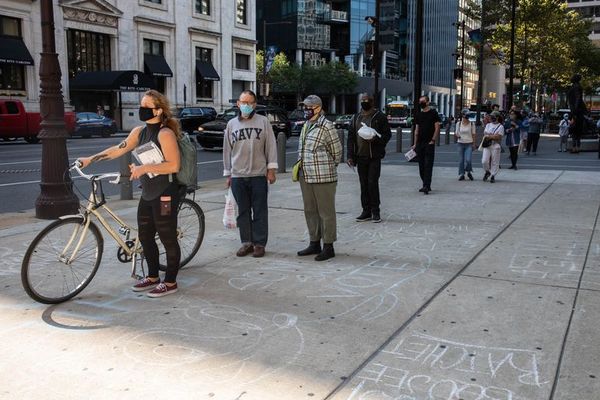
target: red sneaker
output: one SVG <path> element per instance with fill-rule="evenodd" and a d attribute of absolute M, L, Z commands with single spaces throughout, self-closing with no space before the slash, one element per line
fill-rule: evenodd
<path fill-rule="evenodd" d="M 136 292 L 139 292 L 153 289 L 160 284 L 160 279 L 158 279 L 154 281 L 149 278 L 150 277 L 146 277 L 141 280 L 137 281 L 139 282 L 133 286 L 132 285 L 132 290 Z"/>
<path fill-rule="evenodd" d="M 161 283 L 154 288 L 154 289 L 147 293 L 147 296 L 150 297 L 154 298 L 161 297 L 177 292 L 177 286 L 176 282 L 173 286 L 169 286 L 164 283 Z"/>

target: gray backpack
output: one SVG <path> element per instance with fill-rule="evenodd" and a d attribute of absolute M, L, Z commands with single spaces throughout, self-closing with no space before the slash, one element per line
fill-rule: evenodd
<path fill-rule="evenodd" d="M 195 143 L 192 141 L 187 133 L 182 132 L 182 137 L 177 141 L 179 149 L 181 161 L 180 162 L 180 168 L 179 172 L 175 174 L 175 176 L 179 184 L 186 186 L 188 191 L 193 191 L 197 189 L 197 149 Z"/>

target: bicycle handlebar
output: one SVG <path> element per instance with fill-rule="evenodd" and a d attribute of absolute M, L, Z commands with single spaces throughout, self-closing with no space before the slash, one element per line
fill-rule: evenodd
<path fill-rule="evenodd" d="M 78 160 L 77 160 L 71 164 L 68 171 L 74 171 L 78 173 L 82 177 L 88 180 L 101 180 L 109 178 L 116 178 L 108 182 L 114 184 L 120 184 L 121 174 L 119 173 L 106 173 L 98 175 L 85 174 L 81 169 L 82 163 Z"/>

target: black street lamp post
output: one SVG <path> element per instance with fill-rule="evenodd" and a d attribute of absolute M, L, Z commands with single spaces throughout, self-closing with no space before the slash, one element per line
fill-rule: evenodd
<path fill-rule="evenodd" d="M 424 21 L 423 17 L 424 11 L 424 0 L 416 0 L 415 47 L 414 72 L 413 75 L 414 82 L 413 93 L 413 121 L 416 121 L 419 110 L 419 99 L 421 95 L 422 85 L 422 73 L 423 51 L 423 35 Z M 414 133 L 415 125 L 413 122 L 412 127 L 411 144 L 414 144 Z"/>
<path fill-rule="evenodd" d="M 511 17 L 511 30 L 510 53 L 509 76 L 508 100 L 507 107 L 508 111 L 513 106 L 514 84 L 514 64 L 515 42 L 516 18 L 516 0 L 512 0 Z"/>
<path fill-rule="evenodd" d="M 465 61 L 465 26 L 466 24 L 464 20 L 460 22 L 454 23 L 452 24 L 458 28 L 461 28 L 461 53 L 460 51 L 461 65 L 460 72 L 461 86 L 459 107 L 461 111 L 464 107 L 464 77 L 465 73 L 464 69 Z"/>
<path fill-rule="evenodd" d="M 375 16 L 368 16 L 364 18 L 374 29 L 373 57 L 373 61 L 372 65 L 374 80 L 374 90 L 373 94 L 376 105 L 380 107 L 379 85 L 380 67 L 380 56 L 379 52 L 380 32 L 380 0 L 376 0 L 375 9 Z"/>
<path fill-rule="evenodd" d="M 72 189 L 73 183 L 66 172 L 68 168 L 68 155 L 66 145 L 66 138 L 69 137 L 64 122 L 64 103 L 62 93 L 60 67 L 55 47 L 53 0 L 40 0 L 43 51 L 40 60 L 40 98 L 41 130 L 38 136 L 42 142 L 42 159 L 40 188 L 41 192 L 35 203 L 37 218 L 50 219 L 55 219 L 63 215 L 77 213 L 79 202 Z"/>

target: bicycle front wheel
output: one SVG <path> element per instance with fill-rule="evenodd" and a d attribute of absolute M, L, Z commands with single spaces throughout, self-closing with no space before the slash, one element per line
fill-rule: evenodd
<path fill-rule="evenodd" d="M 47 304 L 54 304 L 63 302 L 70 299 L 82 291 L 90 282 L 94 276 L 100 264 L 103 250 L 103 239 L 100 232 L 95 224 L 90 223 L 87 230 L 82 217 L 70 217 L 65 219 L 55 221 L 42 230 L 34 239 L 27 250 L 22 263 L 21 274 L 22 285 L 29 296 L 36 301 Z"/>
<path fill-rule="evenodd" d="M 177 236 L 181 251 L 180 269 L 189 263 L 197 253 L 202 243 L 205 231 L 205 217 L 202 209 L 197 203 L 184 197 L 180 202 L 178 216 Z M 166 271 L 166 252 L 164 247 L 157 236 L 157 242 L 159 250 L 159 267 L 161 271 Z"/>

